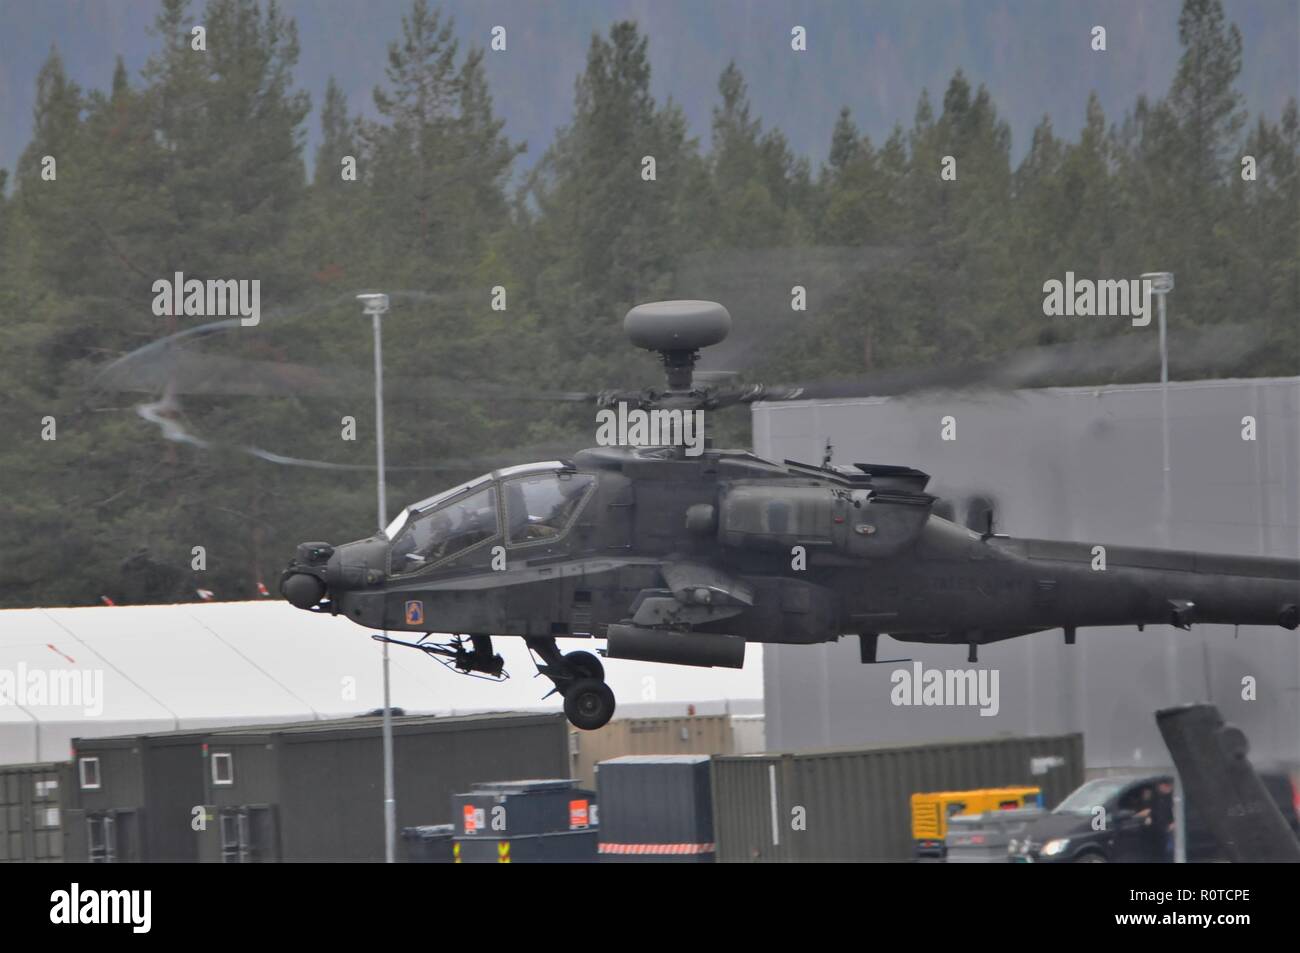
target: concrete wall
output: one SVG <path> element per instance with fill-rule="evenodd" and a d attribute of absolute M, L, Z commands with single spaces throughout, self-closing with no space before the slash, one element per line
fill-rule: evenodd
<path fill-rule="evenodd" d="M 755 446 L 760 455 L 819 462 L 829 436 L 837 465 L 863 462 L 911 465 L 932 474 L 931 491 L 955 503 L 956 519 L 962 522 L 972 499 L 993 501 L 998 532 L 1026 536 L 1297 558 L 1300 554 L 1300 378 L 1174 383 L 1168 394 L 1169 472 L 1163 468 L 1162 403 L 1160 385 L 1056 389 L 999 395 L 958 395 L 757 405 L 754 410 Z M 997 716 L 982 717 L 975 709 L 896 707 L 890 703 L 891 674 L 899 665 L 860 665 L 856 638 L 814 647 L 770 646 L 763 656 L 767 741 L 772 750 L 829 745 L 851 745 L 1083 731 L 1089 769 L 1166 765 L 1169 759 L 1151 713 L 1168 705 L 1211 700 L 1250 737 L 1256 763 L 1300 760 L 1300 633 L 1277 628 L 1195 625 L 1190 633 L 1167 627 L 1082 629 L 1075 647 L 1064 646 L 1059 629 L 981 648 L 979 665 L 999 672 L 1000 706 Z M 967 668 L 964 646 L 919 646 L 880 639 L 880 658 L 916 658 L 928 667 Z M 1257 420 L 1257 440 L 1242 440 L 1243 416 Z M 940 439 L 944 416 L 955 417 L 956 440 Z M 1257 681 L 1257 701 L 1242 700 L 1242 679 Z"/>

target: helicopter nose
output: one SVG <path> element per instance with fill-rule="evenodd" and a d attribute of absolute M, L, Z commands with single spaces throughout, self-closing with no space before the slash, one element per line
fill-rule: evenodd
<path fill-rule="evenodd" d="M 317 576 L 301 572 L 297 572 L 288 576 L 281 584 L 281 591 L 286 600 L 296 607 L 302 609 L 309 609 L 318 604 L 323 597 L 326 589 L 324 582 Z"/>
<path fill-rule="evenodd" d="M 281 594 L 295 607 L 309 609 L 317 605 L 326 594 L 326 585 L 321 575 L 334 552 L 334 547 L 325 542 L 307 542 L 299 545 L 293 562 L 281 580 Z"/>

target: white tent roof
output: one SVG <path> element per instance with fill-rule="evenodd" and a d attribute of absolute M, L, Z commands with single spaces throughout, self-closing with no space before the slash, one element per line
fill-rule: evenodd
<path fill-rule="evenodd" d="M 261 602 L 0 610 L 0 764 L 66 759 L 72 738 L 277 721 L 350 716 L 382 707 L 382 650 L 366 630 L 342 618 L 306 613 L 278 600 Z M 412 649 L 391 646 L 391 696 L 393 705 L 412 713 L 528 709 L 560 710 L 558 695 L 542 701 L 551 684 L 538 676 L 521 639 L 503 638 L 493 643 L 513 677 L 501 685 L 457 675 Z M 701 713 L 745 706 L 742 701 L 762 698 L 761 647 L 751 645 L 744 670 L 704 669 L 610 660 L 606 676 L 619 701 L 619 713 L 684 713 L 690 703 Z M 75 678 L 87 694 L 56 697 L 39 693 Z M 591 646 L 590 640 L 562 640 L 563 650 Z"/>

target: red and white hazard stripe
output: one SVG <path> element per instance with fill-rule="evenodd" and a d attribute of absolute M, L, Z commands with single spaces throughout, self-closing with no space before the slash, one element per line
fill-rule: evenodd
<path fill-rule="evenodd" d="M 716 852 L 716 843 L 675 843 L 653 844 L 633 844 L 599 843 L 599 853 L 625 855 L 696 855 Z"/>

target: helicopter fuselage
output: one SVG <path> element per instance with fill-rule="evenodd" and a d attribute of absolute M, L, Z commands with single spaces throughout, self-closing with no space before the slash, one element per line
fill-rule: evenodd
<path fill-rule="evenodd" d="M 302 572 L 318 579 L 321 599 L 310 604 L 376 630 L 542 639 L 596 637 L 609 639 L 609 656 L 705 665 L 737 665 L 745 642 L 817 643 L 849 634 L 863 635 L 863 661 L 874 661 L 875 636 L 976 646 L 1047 629 L 1064 628 L 1068 642 L 1080 626 L 1218 622 L 1296 626 L 1300 592 L 1300 561 L 1282 559 L 1211 555 L 1075 542 L 1015 539 L 972 531 L 932 514 L 926 474 L 903 467 L 858 465 L 854 470 L 765 461 L 747 452 L 710 450 L 693 458 L 671 448 L 639 450 L 604 448 L 582 452 L 570 463 L 535 464 L 496 472 L 407 509 L 385 534 L 300 557 L 285 573 L 285 583 Z"/>
<path fill-rule="evenodd" d="M 597 729 L 611 719 L 616 705 L 597 655 L 580 650 L 561 655 L 558 638 L 601 638 L 606 658 L 741 668 L 747 643 L 819 643 L 856 633 L 863 663 L 875 662 L 879 635 L 905 641 L 966 644 L 973 663 L 980 645 L 1059 627 L 1070 644 L 1086 626 L 1213 623 L 1275 624 L 1294 629 L 1300 624 L 1300 560 L 1165 551 L 1090 543 L 1008 538 L 956 525 L 935 514 L 926 474 L 908 467 L 862 464 L 849 468 L 763 460 L 749 452 L 679 447 L 583 450 L 571 460 L 501 469 L 409 507 L 381 534 L 342 546 L 304 542 L 280 581 L 283 595 L 298 608 L 332 612 L 377 631 L 423 633 L 409 644 L 469 672 L 501 677 L 503 660 L 491 650 L 493 636 L 521 636 L 565 701 L 565 713 L 578 728 Z M 619 403 L 617 430 L 632 442 L 628 409 L 693 413 L 766 400 L 803 399 L 822 392 L 802 385 L 717 387 L 693 377 L 699 351 L 726 338 L 731 315 L 717 302 L 687 300 L 639 304 L 626 314 L 623 327 L 634 345 L 659 354 L 668 389 L 559 396 L 594 400 L 604 409 Z M 455 634 L 448 645 L 428 642 L 433 632 Z"/>

